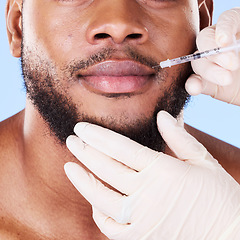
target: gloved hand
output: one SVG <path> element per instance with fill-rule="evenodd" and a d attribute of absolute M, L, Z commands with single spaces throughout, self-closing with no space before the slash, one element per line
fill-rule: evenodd
<path fill-rule="evenodd" d="M 70 136 L 67 140 L 67 145 L 71 152 L 93 173 L 100 179 L 110 185 L 106 186 L 93 175 L 75 163 L 66 163 L 65 168 L 66 174 L 76 188 L 91 204 L 93 208 L 93 217 L 98 227 L 109 239 L 124 240 L 138 240 L 143 239 L 160 240 L 184 240 L 189 239 L 200 240 L 240 239 L 240 186 L 218 163 L 197 140 L 190 135 L 179 125 L 175 119 L 163 110 L 158 116 L 158 123 L 159 129 L 165 141 L 175 154 L 177 158 L 152 150 L 133 141 L 124 136 L 98 126 L 86 123 L 78 123 L 75 128 L 75 132 L 78 136 Z"/>
<path fill-rule="evenodd" d="M 239 53 L 235 52 L 222 53 L 222 54 L 209 57 L 198 60 L 192 62 L 192 67 L 195 73 L 186 81 L 186 89 L 190 95 L 197 95 L 201 93 L 212 96 L 214 98 L 236 105 L 240 105 L 240 49 Z M 223 13 L 220 17 L 216 25 L 203 29 L 197 38 L 197 47 L 200 52 L 217 47 L 225 47 L 234 43 L 238 39 L 240 39 L 240 8 L 234 8 Z"/>

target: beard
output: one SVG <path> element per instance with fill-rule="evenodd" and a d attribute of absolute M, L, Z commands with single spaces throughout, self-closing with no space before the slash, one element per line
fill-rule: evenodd
<path fill-rule="evenodd" d="M 130 123 L 126 117 L 118 120 L 113 116 L 109 116 L 101 119 L 97 116 L 92 116 L 88 113 L 81 111 L 81 107 L 74 102 L 69 93 L 68 88 L 61 83 L 65 79 L 70 83 L 74 81 L 74 73 L 100 62 L 110 59 L 114 49 L 103 49 L 97 53 L 91 56 L 86 60 L 77 60 L 72 62 L 61 68 L 63 79 L 56 72 L 56 68 L 53 63 L 42 59 L 40 56 L 30 50 L 22 44 L 22 56 L 21 60 L 22 70 L 27 96 L 38 111 L 58 144 L 65 144 L 66 138 L 70 135 L 74 134 L 73 130 L 76 123 L 83 121 L 95 124 L 112 130 L 126 136 L 135 141 L 156 151 L 164 151 L 165 144 L 158 130 L 156 120 L 157 114 L 160 110 L 164 110 L 170 113 L 173 117 L 177 117 L 187 102 L 189 98 L 184 86 L 187 78 L 192 72 L 190 65 L 185 65 L 174 78 L 170 87 L 164 90 L 164 92 L 158 100 L 152 115 L 147 117 L 137 118 Z M 151 67 L 157 65 L 155 61 L 148 57 L 142 56 L 132 49 L 128 48 L 125 52 L 128 57 L 133 60 Z M 159 83 L 164 82 L 168 71 L 158 68 L 156 70 L 156 79 Z M 132 94 L 109 94 L 104 97 L 117 99 L 122 97 L 129 98 Z"/>

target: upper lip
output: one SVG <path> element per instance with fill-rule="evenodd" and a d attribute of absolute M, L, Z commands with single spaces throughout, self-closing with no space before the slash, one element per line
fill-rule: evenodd
<path fill-rule="evenodd" d="M 108 60 L 94 65 L 84 70 L 79 74 L 77 75 L 86 76 L 113 76 L 117 77 L 126 76 L 144 76 L 151 75 L 155 74 L 155 73 L 154 69 L 140 63 L 130 60 Z"/>

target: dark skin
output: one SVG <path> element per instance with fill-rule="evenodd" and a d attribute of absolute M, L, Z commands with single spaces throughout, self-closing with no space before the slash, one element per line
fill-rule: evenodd
<path fill-rule="evenodd" d="M 0 239 L 70 239 L 107 239 L 100 232 L 91 217 L 91 207 L 71 184 L 64 173 L 63 166 L 67 162 L 76 160 L 64 145 L 59 145 L 42 118 L 29 99 L 27 99 L 26 109 L 0 124 L 0 159 L 1 163 L 0 174 L 0 192 L 4 193 L 0 200 Z M 25 0 L 25 29 L 26 43 L 30 48 L 36 40 L 40 47 L 36 50 L 45 52 L 43 57 L 56 63 L 57 71 L 61 74 L 60 69 L 63 64 L 78 56 L 80 50 L 84 57 L 107 44 L 121 49 L 121 45 L 127 42 L 140 49 L 143 54 L 149 53 L 157 60 L 167 57 L 158 43 L 163 43 L 169 58 L 192 51 L 194 39 L 199 29 L 199 23 L 194 12 L 196 8 L 187 0 L 168 3 L 157 11 L 153 6 L 146 4 L 142 1 L 131 1 L 131 4 L 126 4 L 127 0 L 115 1 L 116 4 L 108 4 L 112 1 L 95 1 L 92 5 L 86 0 L 83 5 L 79 5 L 74 2 L 70 3 L 51 0 Z M 113 115 L 118 119 L 124 109 L 130 123 L 135 117 L 140 117 L 142 113 L 149 115 L 160 91 L 153 83 L 141 96 L 137 95 L 128 99 L 121 98 L 117 100 L 118 109 L 116 109 L 116 100 L 110 100 L 83 87 L 73 86 L 69 91 L 75 102 L 81 103 L 84 98 L 83 109 L 91 114 L 99 117 Z M 186 125 L 187 130 L 206 146 L 209 151 L 236 180 L 240 181 L 240 167 L 237 159 L 240 150 L 213 138 Z M 7 25 L 11 54 L 16 57 L 20 57 L 21 53 L 22 30 L 21 26 L 22 4 L 21 0 L 9 0 L 7 7 Z M 200 13 L 201 19 L 200 28 L 206 27 L 209 20 L 206 9 L 201 9 Z M 110 37 L 99 39 L 94 36 L 107 31 Z M 128 14 L 124 14 L 126 9 L 134 8 L 133 17 L 130 18 Z M 165 89 L 169 86 L 172 77 L 166 78 Z M 133 33 L 140 34 L 137 38 L 128 37 Z M 207 1 L 210 13 L 212 9 L 211 1 Z M 176 38 L 180 39 L 178 47 L 174 42 Z M 172 69 L 169 75 L 174 76 L 176 70 Z M 175 19 L 169 18 L 169 14 L 175 15 Z M 113 31 L 117 23 L 119 31 Z M 106 12 L 106 7 L 109 13 L 103 16 L 102 12 Z M 144 31 L 146 26 L 148 32 Z M 166 152 L 170 154 L 167 148 Z"/>

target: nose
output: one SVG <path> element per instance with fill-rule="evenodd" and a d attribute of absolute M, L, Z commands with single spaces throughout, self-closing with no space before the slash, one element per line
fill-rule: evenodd
<path fill-rule="evenodd" d="M 137 44 L 142 44 L 146 42 L 148 38 L 148 31 L 146 27 L 142 24 L 143 20 L 142 15 L 142 11 L 139 7 L 136 1 L 122 0 L 102 0 L 95 4 L 96 8 L 87 29 L 87 41 L 91 44 L 110 43 L 120 44 L 126 42 L 133 42 Z"/>

